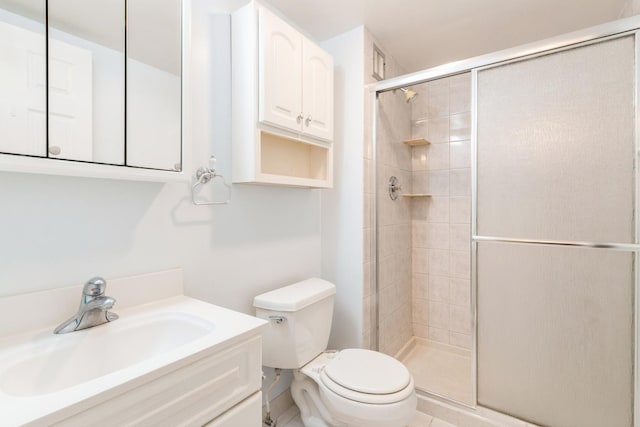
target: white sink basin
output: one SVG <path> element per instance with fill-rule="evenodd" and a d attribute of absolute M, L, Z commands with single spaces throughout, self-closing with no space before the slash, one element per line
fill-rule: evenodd
<path fill-rule="evenodd" d="M 0 390 L 8 395 L 19 396 L 35 396 L 59 391 L 146 361 L 204 337 L 214 331 L 214 324 L 207 320 L 185 313 L 160 313 L 136 315 L 122 322 L 117 321 L 89 329 L 61 335 L 52 335 L 31 341 L 6 353 L 13 353 L 13 357 L 2 358 L 0 378 Z"/>
<path fill-rule="evenodd" d="M 178 296 L 148 304 L 113 310 L 120 316 L 118 320 L 92 328 L 61 335 L 53 335 L 53 325 L 44 329 L 0 338 L 0 425 L 7 426 L 30 424 L 48 425 L 81 408 L 105 398 L 119 390 L 130 389 L 159 377 L 175 366 L 183 366 L 253 333 L 265 324 L 262 320 L 183 296 Z"/>

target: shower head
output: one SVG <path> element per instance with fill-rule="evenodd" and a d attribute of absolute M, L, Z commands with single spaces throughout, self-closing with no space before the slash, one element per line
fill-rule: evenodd
<path fill-rule="evenodd" d="M 406 100 L 407 103 L 409 103 L 413 101 L 418 94 L 418 93 L 412 90 L 405 88 L 400 88 L 400 90 L 404 93 Z"/>

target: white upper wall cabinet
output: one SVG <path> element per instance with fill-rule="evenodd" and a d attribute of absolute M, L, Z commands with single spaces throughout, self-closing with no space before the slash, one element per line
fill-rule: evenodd
<path fill-rule="evenodd" d="M 268 184 L 320 188 L 332 187 L 333 166 L 333 60 L 331 56 L 279 17 L 255 2 L 251 2 L 232 15 L 232 125 L 233 183 Z"/>
<path fill-rule="evenodd" d="M 266 9 L 259 8 L 259 88 L 260 92 L 259 121 L 313 137 L 328 141 L 333 140 L 333 60 L 331 56 L 284 21 Z"/>

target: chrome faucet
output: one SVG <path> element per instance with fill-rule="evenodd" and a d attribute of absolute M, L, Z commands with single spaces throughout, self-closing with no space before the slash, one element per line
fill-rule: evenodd
<path fill-rule="evenodd" d="M 84 286 L 79 308 L 77 313 L 72 317 L 58 326 L 54 331 L 55 334 L 59 334 L 71 332 L 96 326 L 118 319 L 118 315 L 109 311 L 114 305 L 116 301 L 114 298 L 104 295 L 106 288 L 106 281 L 100 277 L 94 277 L 87 281 Z"/>

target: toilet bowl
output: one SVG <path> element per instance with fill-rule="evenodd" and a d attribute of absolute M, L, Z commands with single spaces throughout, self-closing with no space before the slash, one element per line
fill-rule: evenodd
<path fill-rule="evenodd" d="M 301 420 L 316 418 L 319 414 L 326 424 L 304 424 L 308 426 L 392 427 L 405 426 L 414 414 L 417 402 L 412 377 L 401 363 L 392 358 L 381 353 L 362 349 L 349 349 L 336 352 L 324 352 L 295 373 L 292 385 L 292 395 L 301 412 Z M 318 402 L 326 408 L 326 414 L 322 415 Z"/>
<path fill-rule="evenodd" d="M 326 351 L 331 323 L 335 290 L 335 285 L 320 279 L 310 279 L 254 297 L 256 315 L 271 322 L 263 337 L 263 364 L 270 367 L 294 370 L 294 379 L 291 386 L 292 397 L 300 410 L 302 422 L 307 427 L 405 427 L 415 412 L 417 402 L 413 379 L 405 366 L 394 358 L 378 352 L 362 349 L 348 349 L 337 351 Z"/>

